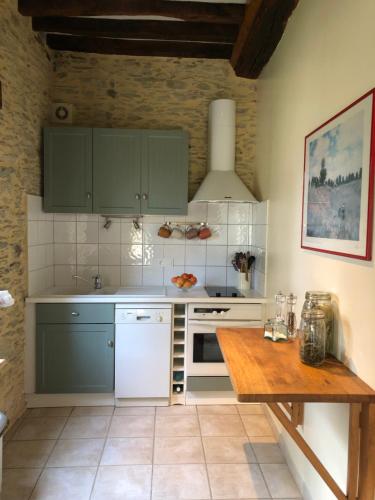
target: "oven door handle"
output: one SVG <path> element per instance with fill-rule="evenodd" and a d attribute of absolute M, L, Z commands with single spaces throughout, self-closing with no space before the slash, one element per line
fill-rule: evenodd
<path fill-rule="evenodd" d="M 259 325 L 259 320 L 248 321 L 223 321 L 217 322 L 195 321 L 189 321 L 188 326 L 212 327 L 216 329 L 217 328 L 237 328 L 235 327 L 242 328 L 249 328 L 254 327 Z"/>

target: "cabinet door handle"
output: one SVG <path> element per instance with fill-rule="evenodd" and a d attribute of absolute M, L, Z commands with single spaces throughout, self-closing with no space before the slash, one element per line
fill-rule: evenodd
<path fill-rule="evenodd" d="M 142 198 L 144 199 L 142 200 L 147 200 L 148 198 L 148 194 L 147 193 L 143 193 Z"/>
<path fill-rule="evenodd" d="M 89 192 L 86 193 L 87 199 L 90 199 L 91 197 L 91 193 Z"/>
<path fill-rule="evenodd" d="M 137 200 L 140 200 L 141 198 L 141 196 L 138 192 L 135 196 L 136 201 Z"/>
<path fill-rule="evenodd" d="M 114 346 L 114 342 L 111 340 L 110 339 L 107 343 L 107 346 L 111 348 L 115 347 Z"/>
<path fill-rule="evenodd" d="M 75 311 L 71 312 L 71 315 L 75 317 L 79 317 L 80 315 L 80 313 Z"/>

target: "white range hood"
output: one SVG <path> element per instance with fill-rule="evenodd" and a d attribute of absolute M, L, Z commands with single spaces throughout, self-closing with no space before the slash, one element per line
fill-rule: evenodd
<path fill-rule="evenodd" d="M 197 202 L 231 201 L 234 202 L 258 202 L 234 171 L 235 161 L 236 121 L 236 105 L 235 101 L 228 99 L 218 99 L 210 103 L 209 110 L 208 137 L 209 144 L 208 148 L 208 172 L 192 201 Z"/>

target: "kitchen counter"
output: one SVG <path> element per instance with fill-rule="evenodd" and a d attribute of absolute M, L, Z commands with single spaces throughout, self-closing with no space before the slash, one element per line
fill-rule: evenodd
<path fill-rule="evenodd" d="M 52 288 L 26 298 L 26 303 L 136 303 L 193 303 L 197 302 L 202 303 L 267 303 L 267 298 L 252 290 L 243 293 L 245 297 L 230 297 L 226 298 L 220 297 L 209 297 L 206 291 L 203 287 L 197 287 L 188 291 L 180 290 L 174 287 L 135 287 L 133 288 L 104 288 L 100 290 L 86 290 L 63 288 Z"/>

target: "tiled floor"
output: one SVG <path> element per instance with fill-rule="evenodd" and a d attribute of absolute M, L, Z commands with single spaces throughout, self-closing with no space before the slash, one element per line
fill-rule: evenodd
<path fill-rule="evenodd" d="M 57 408 L 29 410 L 5 445 L 2 500 L 89 500 L 140 500 L 273 499 L 300 499 L 300 494 L 292 478 L 260 405 L 222 406 L 181 406 L 154 408 L 117 408 L 107 407 L 85 408 Z"/>

